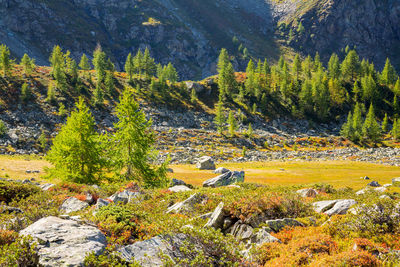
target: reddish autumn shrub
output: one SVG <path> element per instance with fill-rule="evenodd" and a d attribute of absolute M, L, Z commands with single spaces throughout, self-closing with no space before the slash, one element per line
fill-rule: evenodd
<path fill-rule="evenodd" d="M 14 242 L 18 237 L 18 233 L 14 231 L 4 230 L 0 230 L 0 246 L 2 246 L 6 244 L 10 244 Z"/>
<path fill-rule="evenodd" d="M 375 256 L 370 253 L 366 251 L 347 251 L 341 253 L 325 257 L 318 260 L 312 263 L 311 266 L 333 266 L 366 267 L 370 267 L 381 266 L 382 264 Z"/>

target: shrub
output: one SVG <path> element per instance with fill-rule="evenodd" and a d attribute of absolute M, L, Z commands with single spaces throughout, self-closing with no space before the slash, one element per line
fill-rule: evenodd
<path fill-rule="evenodd" d="M 348 251 L 337 254 L 329 256 L 321 259 L 313 263 L 311 266 L 346 266 L 353 267 L 351 266 L 364 267 L 370 267 L 381 266 L 381 262 L 373 255 L 366 251 Z"/>
<path fill-rule="evenodd" d="M 107 267 L 111 266 L 116 267 L 140 267 L 140 265 L 134 262 L 133 263 L 129 263 L 124 260 L 116 253 L 111 249 L 113 248 L 107 248 L 101 255 L 97 255 L 93 252 L 87 255 L 84 261 L 84 266 L 89 267 Z"/>
<path fill-rule="evenodd" d="M 14 231 L 6 230 L 0 230 L 0 246 L 13 243 L 18 237 L 18 233 Z"/>
<path fill-rule="evenodd" d="M 37 187 L 32 185 L 19 183 L 15 182 L 0 181 L 0 201 L 3 201 L 7 203 L 17 199 L 22 199 L 37 193 L 41 190 Z"/>
<path fill-rule="evenodd" d="M 2 137 L 6 134 L 7 130 L 7 128 L 5 124 L 1 119 L 0 121 L 0 137 Z"/>
<path fill-rule="evenodd" d="M 0 249 L 0 266 L 24 266 L 28 267 L 32 266 L 39 266 L 39 257 L 35 249 L 34 245 L 30 245 L 29 239 L 25 238 L 18 238 L 15 242 L 1 246 Z"/>

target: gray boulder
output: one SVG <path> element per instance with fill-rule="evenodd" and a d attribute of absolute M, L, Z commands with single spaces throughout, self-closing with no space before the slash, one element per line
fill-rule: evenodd
<path fill-rule="evenodd" d="M 400 187 L 400 177 L 396 177 L 398 178 L 393 178 L 392 181 L 393 186 L 395 186 Z"/>
<path fill-rule="evenodd" d="M 21 231 L 20 234 L 24 236 L 31 236 L 38 243 L 37 248 L 39 256 L 39 263 L 45 267 L 60 266 L 82 266 L 87 253 L 94 252 L 98 254 L 102 252 L 107 245 L 106 237 L 102 234 L 100 230 L 92 226 L 82 225 L 75 221 L 71 220 L 65 220 L 51 216 L 39 220 Z"/>
<path fill-rule="evenodd" d="M 184 185 L 186 185 L 186 183 L 182 180 L 177 179 L 173 178 L 171 182 L 171 186 Z"/>
<path fill-rule="evenodd" d="M 14 207 L 4 205 L 0 205 L 0 214 L 5 213 L 12 213 L 19 214 L 24 212 L 21 209 Z"/>
<path fill-rule="evenodd" d="M 368 182 L 368 186 L 375 187 L 381 187 L 381 186 L 377 181 L 373 181 L 369 183 Z"/>
<path fill-rule="evenodd" d="M 310 197 L 315 198 L 318 194 L 318 193 L 315 189 L 309 188 L 305 188 L 307 189 L 301 189 L 297 191 L 296 192 L 296 193 L 301 195 L 303 197 Z"/>
<path fill-rule="evenodd" d="M 201 170 L 215 170 L 215 164 L 212 158 L 208 156 L 203 156 L 197 160 L 197 164 L 196 167 Z"/>
<path fill-rule="evenodd" d="M 224 223 L 224 217 L 225 219 L 223 208 L 224 208 L 224 204 L 225 203 L 221 202 L 214 211 L 211 215 L 210 219 L 208 221 L 205 225 L 204 227 L 212 227 L 216 229 L 220 229 L 223 227 Z"/>
<path fill-rule="evenodd" d="M 169 191 L 177 193 L 178 192 L 184 192 L 193 190 L 184 185 L 177 185 L 169 188 L 168 189 Z"/>
<path fill-rule="evenodd" d="M 245 175 L 244 171 L 230 171 L 208 180 L 203 183 L 203 187 L 216 187 L 225 186 L 239 182 L 244 182 L 244 179 Z"/>
<path fill-rule="evenodd" d="M 268 220 L 264 223 L 266 224 L 266 229 L 267 231 L 270 230 L 270 233 L 272 231 L 276 233 L 281 231 L 284 228 L 289 226 L 292 227 L 299 226 L 304 227 L 304 225 L 298 221 L 294 219 L 290 218 L 286 218 L 282 219 Z"/>
<path fill-rule="evenodd" d="M 60 212 L 67 214 L 85 209 L 86 208 L 90 205 L 89 204 L 74 197 L 69 197 L 71 198 L 66 199 L 59 208 Z"/>
<path fill-rule="evenodd" d="M 230 171 L 230 170 L 223 167 L 221 167 L 217 168 L 217 169 L 213 171 L 213 173 L 218 174 L 223 174 Z"/>
<path fill-rule="evenodd" d="M 123 247 L 118 250 L 122 257 L 124 259 L 129 262 L 135 261 L 139 263 L 142 267 L 150 267 L 165 266 L 164 256 L 165 256 L 174 263 L 175 263 L 174 259 L 183 257 L 179 250 L 179 248 L 183 246 L 183 242 L 188 239 L 185 234 L 178 234 L 173 236 L 157 236 L 147 240 L 134 243 L 134 244 Z"/>
<path fill-rule="evenodd" d="M 49 183 L 45 183 L 47 184 L 41 184 L 39 187 L 44 191 L 46 191 L 55 186 L 56 185 Z"/>
<path fill-rule="evenodd" d="M 193 88 L 196 92 L 196 93 L 200 93 L 204 91 L 205 87 L 201 84 L 200 84 L 196 82 L 189 81 L 185 82 L 186 85 L 190 93 Z"/>
<path fill-rule="evenodd" d="M 139 196 L 140 194 L 139 192 L 135 192 L 128 190 L 123 190 L 125 191 L 115 193 L 115 194 L 109 197 L 110 200 L 116 203 L 121 202 L 125 204 L 126 204 Z"/>
<path fill-rule="evenodd" d="M 320 213 L 324 212 L 332 208 L 339 200 L 326 200 L 324 201 L 320 201 L 313 203 L 313 208 L 315 212 Z"/>
<path fill-rule="evenodd" d="M 167 209 L 167 213 L 189 213 L 193 212 L 194 208 L 196 204 L 200 204 L 204 199 L 204 195 L 198 194 L 200 193 L 196 193 L 192 195 L 187 199 L 181 202 L 178 202 L 173 205 Z"/>
<path fill-rule="evenodd" d="M 97 210 L 101 208 L 102 207 L 106 206 L 110 204 L 110 201 L 100 198 L 99 199 L 98 198 L 95 206 L 95 210 Z"/>
<path fill-rule="evenodd" d="M 337 215 L 335 214 L 341 215 L 346 214 L 350 207 L 358 203 L 355 200 L 351 199 L 346 199 L 344 200 L 339 200 L 334 204 L 335 205 L 324 213 L 328 215 L 328 216 Z"/>

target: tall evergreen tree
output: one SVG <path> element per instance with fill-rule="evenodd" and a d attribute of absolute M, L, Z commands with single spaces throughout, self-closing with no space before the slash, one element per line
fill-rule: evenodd
<path fill-rule="evenodd" d="M 86 77 L 90 77 L 89 74 L 90 76 L 89 72 L 91 68 L 88 57 L 87 58 L 86 54 L 83 54 L 80 61 L 79 66 L 82 71 L 84 71 Z"/>
<path fill-rule="evenodd" d="M 220 100 L 217 105 L 216 112 L 216 116 L 214 121 L 217 127 L 219 134 L 222 134 L 224 130 L 225 126 L 225 123 L 226 119 L 224 115 L 223 104 Z"/>
<path fill-rule="evenodd" d="M 351 140 L 354 140 L 354 135 L 353 120 L 353 116 L 351 112 L 352 111 L 350 111 L 347 118 L 347 120 L 343 125 L 340 134 L 345 137 Z"/>
<path fill-rule="evenodd" d="M 20 63 L 23 67 L 24 71 L 26 75 L 30 75 L 35 68 L 35 60 L 30 58 L 29 57 L 26 53 L 25 53 L 21 60 L 21 63 Z"/>
<path fill-rule="evenodd" d="M 328 63 L 328 69 L 329 77 L 334 78 L 339 78 L 341 70 L 340 69 L 340 65 L 339 58 L 337 54 L 333 53 L 330 58 L 329 62 Z"/>
<path fill-rule="evenodd" d="M 394 84 L 398 78 L 398 77 L 395 70 L 390 61 L 388 57 L 386 60 L 386 62 L 384 68 L 380 76 L 381 80 L 382 83 L 388 86 L 390 86 Z"/>
<path fill-rule="evenodd" d="M 361 104 L 360 103 L 356 103 L 353 114 L 353 124 L 354 136 L 353 141 L 359 141 L 362 135 L 362 129 L 363 125 L 362 112 Z"/>
<path fill-rule="evenodd" d="M 3 77 L 9 76 L 10 75 L 12 66 L 14 62 L 10 58 L 10 51 L 8 47 L 4 45 L 0 45 L 0 66 L 2 70 L 3 74 Z"/>
<path fill-rule="evenodd" d="M 105 78 L 107 65 L 106 55 L 104 51 L 103 53 L 101 46 L 99 45 L 98 45 L 95 50 L 93 54 L 93 61 L 92 61 L 94 68 L 96 72 L 97 84 L 99 87 L 102 83 L 103 84 Z"/>
<path fill-rule="evenodd" d="M 382 123 L 382 131 L 383 133 L 387 133 L 388 131 L 389 124 L 388 120 L 388 116 L 386 112 L 385 115 L 384 119 Z"/>
<path fill-rule="evenodd" d="M 125 67 L 125 72 L 126 72 L 129 78 L 129 82 L 132 82 L 132 77 L 134 72 L 134 68 L 133 59 L 131 53 L 129 53 L 126 60 L 125 66 L 124 69 Z"/>
<path fill-rule="evenodd" d="M 237 128 L 237 123 L 235 118 L 233 114 L 233 113 L 232 109 L 229 113 L 228 120 L 229 128 L 229 132 L 231 136 L 234 136 L 235 134 L 235 132 Z"/>
<path fill-rule="evenodd" d="M 353 81 L 359 75 L 361 67 L 358 54 L 357 54 L 355 50 L 350 50 L 342 63 L 341 69 L 342 73 L 345 77 L 349 78 Z"/>
<path fill-rule="evenodd" d="M 88 108 L 81 97 L 75 109 L 62 127 L 60 131 L 53 141 L 53 145 L 50 150 L 47 156 L 47 160 L 52 163 L 54 167 L 50 172 L 56 177 L 65 180 L 81 183 L 93 184 L 100 182 L 100 175 L 104 166 L 104 161 L 102 157 L 102 149 L 99 136 L 95 130 L 95 121 Z"/>
<path fill-rule="evenodd" d="M 297 81 L 299 78 L 299 76 L 302 70 L 301 67 L 301 63 L 299 54 L 296 54 L 296 55 L 293 62 L 293 74 L 295 74 L 296 78 Z"/>
<path fill-rule="evenodd" d="M 146 119 L 144 112 L 140 109 L 139 104 L 135 101 L 133 92 L 127 88 L 120 97 L 120 101 L 116 108 L 116 114 L 118 118 L 118 122 L 114 125 L 116 130 L 115 134 L 111 137 L 112 141 L 111 146 L 113 165 L 117 174 L 127 180 L 137 180 L 146 187 L 162 187 L 167 186 L 168 182 L 166 174 L 166 165 L 164 164 L 158 168 L 149 164 L 148 159 L 154 159 L 155 153 L 154 147 L 155 139 L 155 135 L 151 128 L 152 121 Z"/>
<path fill-rule="evenodd" d="M 363 125 L 362 132 L 364 138 L 367 138 L 375 143 L 379 141 L 382 135 L 380 126 L 376 120 L 374 110 L 372 103 L 371 103 L 366 119 Z"/>

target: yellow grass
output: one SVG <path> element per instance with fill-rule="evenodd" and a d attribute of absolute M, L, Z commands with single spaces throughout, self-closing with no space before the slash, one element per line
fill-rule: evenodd
<path fill-rule="evenodd" d="M 38 158 L 33 157 L 29 156 L 6 156 L 2 155 L 0 158 L 0 177 L 5 178 L 9 178 L 19 180 L 34 178 L 41 181 L 41 178 L 44 174 L 44 168 L 51 165 L 47 162 Z M 39 170 L 41 173 L 26 173 L 27 170 Z"/>
<path fill-rule="evenodd" d="M 369 182 L 360 178 L 366 176 L 382 184 L 391 183 L 391 179 L 395 177 L 400 177 L 400 167 L 395 167 L 377 164 L 347 161 L 332 161 L 310 162 L 303 161 L 299 162 L 275 162 L 233 163 L 221 164 L 217 167 L 225 167 L 232 170 L 245 170 L 245 181 L 248 182 L 275 185 L 290 185 L 324 183 L 330 184 L 337 188 L 344 187 L 350 187 L 356 189 L 363 188 Z M 205 180 L 217 176 L 210 171 L 204 171 L 196 170 L 194 165 L 172 165 L 174 172 L 171 176 L 183 180 L 188 183 L 199 185 Z"/>

